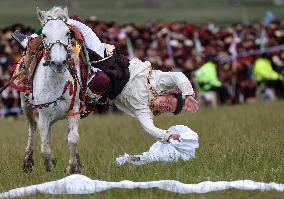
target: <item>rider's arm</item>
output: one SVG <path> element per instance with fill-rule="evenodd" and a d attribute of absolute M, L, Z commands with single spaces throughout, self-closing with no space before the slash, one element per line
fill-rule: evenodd
<path fill-rule="evenodd" d="M 72 19 L 69 18 L 67 22 L 68 24 L 76 26 L 81 32 L 85 39 L 87 48 L 88 48 L 94 51 L 102 57 L 104 57 L 105 46 L 104 45 L 99 39 L 96 34 L 92 31 L 92 29 L 83 23 L 80 22 L 76 20 Z"/>
<path fill-rule="evenodd" d="M 136 115 L 137 118 L 144 130 L 153 136 L 166 143 L 169 138 L 170 134 L 165 130 L 157 128 L 154 124 L 153 119 L 153 115 L 149 112 L 143 112 L 145 113 L 140 113 Z"/>
<path fill-rule="evenodd" d="M 119 97 L 117 98 L 116 98 L 114 102 L 118 109 L 131 116 L 137 118 L 140 124 L 144 130 L 153 136 L 156 137 L 162 141 L 165 142 L 167 141 L 170 135 L 168 134 L 166 130 L 163 130 L 156 127 L 153 122 L 153 115 L 150 110 L 138 111 L 140 110 L 132 110 L 132 111 L 127 107 L 124 104 L 120 99 Z"/>
<path fill-rule="evenodd" d="M 194 95 L 194 91 L 190 82 L 186 76 L 183 73 L 179 72 L 170 72 L 154 71 L 156 72 L 152 75 L 156 76 L 153 78 L 157 79 L 157 83 L 156 88 L 157 86 L 158 91 L 163 92 L 163 91 L 167 91 L 176 86 L 178 87 L 178 88 L 182 93 L 183 98 L 185 98 L 185 96 L 192 95 Z"/>

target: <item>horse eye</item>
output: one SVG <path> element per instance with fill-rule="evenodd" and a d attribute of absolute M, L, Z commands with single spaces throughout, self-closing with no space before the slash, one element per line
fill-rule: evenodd
<path fill-rule="evenodd" d="M 66 36 L 70 36 L 71 34 L 72 33 L 68 32 L 67 31 Z"/>
<path fill-rule="evenodd" d="M 43 36 L 41 37 L 46 38 L 46 35 L 44 34 L 41 35 Z"/>

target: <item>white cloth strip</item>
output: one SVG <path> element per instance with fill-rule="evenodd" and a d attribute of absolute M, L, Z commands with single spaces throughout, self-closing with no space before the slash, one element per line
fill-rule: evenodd
<path fill-rule="evenodd" d="M 253 190 L 257 190 L 266 191 L 275 190 L 280 192 L 284 192 L 284 184 L 278 184 L 273 182 L 269 183 L 257 182 L 249 180 L 225 181 L 219 181 L 215 182 L 207 181 L 196 184 L 185 184 L 178 181 L 170 180 L 166 180 L 143 182 L 135 182 L 126 180 L 118 182 L 110 182 L 97 180 L 93 180 L 85 176 L 76 174 L 77 175 L 72 175 L 59 180 L 36 185 L 29 186 L 15 189 L 0 194 L 0 199 L 7 198 L 20 197 L 27 196 L 40 193 L 43 194 L 51 194 L 55 195 L 64 194 L 91 194 L 115 188 L 129 189 L 142 188 L 140 189 L 157 188 L 172 192 L 184 194 L 197 193 L 206 193 L 214 191 L 220 191 L 228 189 Z"/>
<path fill-rule="evenodd" d="M 185 161 L 189 160 L 195 157 L 195 151 L 199 146 L 197 133 L 196 133 L 188 127 L 183 125 L 176 125 L 171 127 L 166 131 L 170 134 L 177 133 L 180 135 L 179 141 L 175 140 L 170 140 L 170 143 L 162 143 L 158 141 L 150 147 L 149 151 L 145 152 L 141 155 L 129 155 L 126 153 L 122 156 L 116 158 L 116 162 L 118 165 L 122 165 L 126 163 L 130 163 L 132 164 L 139 165 L 149 163 L 156 161 L 165 162 L 173 162 L 177 161 L 181 159 Z"/>

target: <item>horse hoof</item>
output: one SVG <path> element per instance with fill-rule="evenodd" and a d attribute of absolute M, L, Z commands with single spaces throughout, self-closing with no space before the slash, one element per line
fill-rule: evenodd
<path fill-rule="evenodd" d="M 22 168 L 24 172 L 29 173 L 32 171 L 34 165 L 33 152 L 34 151 L 29 151 L 25 153 L 25 156 L 23 160 L 23 164 Z"/>
<path fill-rule="evenodd" d="M 34 165 L 34 162 L 28 162 L 24 161 L 23 164 L 22 168 L 25 173 L 31 173 Z"/>
<path fill-rule="evenodd" d="M 57 162 L 57 160 L 55 159 L 46 159 L 44 162 L 44 163 L 46 167 L 46 171 L 49 172 L 53 171 L 56 166 Z"/>
<path fill-rule="evenodd" d="M 77 174 L 81 174 L 82 170 L 81 172 L 81 165 L 77 164 L 70 164 L 65 170 L 65 174 L 68 175 Z"/>

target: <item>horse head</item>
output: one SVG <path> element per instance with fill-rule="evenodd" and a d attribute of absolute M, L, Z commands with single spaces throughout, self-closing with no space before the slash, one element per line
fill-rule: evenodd
<path fill-rule="evenodd" d="M 71 56 L 71 40 L 70 31 L 67 24 L 68 16 L 68 11 L 66 7 L 63 9 L 60 7 L 54 7 L 48 11 L 41 11 L 39 8 L 37 12 L 41 23 L 43 28 L 42 29 L 43 45 L 45 49 L 46 53 L 46 59 L 45 57 L 46 62 L 44 64 L 45 66 L 49 66 L 56 72 L 61 72 L 65 71 L 66 67 L 70 62 Z"/>

